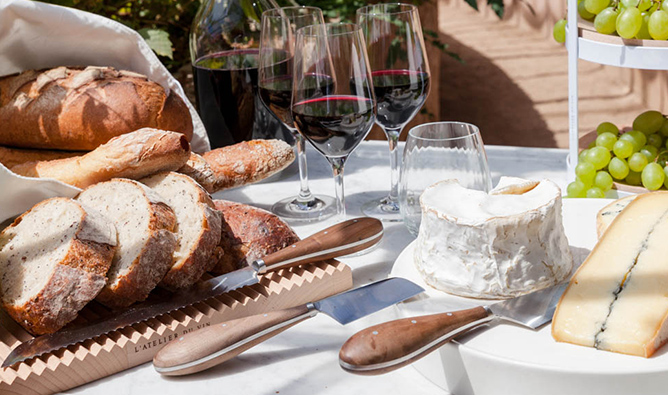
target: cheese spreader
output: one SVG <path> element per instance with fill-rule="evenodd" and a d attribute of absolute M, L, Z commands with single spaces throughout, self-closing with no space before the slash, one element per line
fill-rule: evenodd
<path fill-rule="evenodd" d="M 36 337 L 17 346 L 7 357 L 2 364 L 3 368 L 14 364 L 85 340 L 94 338 L 139 322 L 162 315 L 241 287 L 259 283 L 258 275 L 300 265 L 329 259 L 358 252 L 377 244 L 383 236 L 383 227 L 380 220 L 365 217 L 343 221 L 285 248 L 255 261 L 249 266 L 199 283 L 192 287 L 175 293 L 167 300 L 140 303 L 108 318 L 82 326 L 63 329 L 54 333 Z"/>
<path fill-rule="evenodd" d="M 339 354 L 340 366 L 348 372 L 365 375 L 375 375 L 387 373 L 414 362 L 437 349 L 445 343 L 476 328 L 496 320 L 504 320 L 530 328 L 536 329 L 551 321 L 560 298 L 567 286 L 568 282 L 487 306 L 481 306 L 465 310 L 401 319 L 388 322 L 367 328 L 355 334 L 344 343 Z"/>
<path fill-rule="evenodd" d="M 414 296 L 424 291 L 421 287 L 405 279 L 399 278 L 389 278 L 317 301 L 291 308 L 243 318 L 211 326 L 185 335 L 169 343 L 156 354 L 153 361 L 156 371 L 164 375 L 174 376 L 196 373 L 227 361 L 252 347 L 315 315 L 319 312 L 324 313 L 344 325 L 375 312 Z"/>

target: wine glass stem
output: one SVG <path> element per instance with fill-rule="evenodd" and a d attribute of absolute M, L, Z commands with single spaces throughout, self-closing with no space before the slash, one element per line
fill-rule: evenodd
<path fill-rule="evenodd" d="M 387 198 L 390 202 L 397 203 L 398 201 L 399 173 L 399 158 L 398 141 L 402 128 L 383 128 L 388 140 L 390 153 L 391 185 L 389 194 Z"/>
<path fill-rule="evenodd" d="M 332 166 L 335 184 L 336 197 L 337 203 L 337 215 L 341 218 L 345 218 L 346 214 L 345 204 L 344 187 L 343 179 L 344 165 L 346 157 L 337 157 L 335 158 L 328 158 Z"/>
<path fill-rule="evenodd" d="M 307 159 L 305 148 L 306 142 L 303 136 L 295 130 L 291 129 L 297 146 L 297 156 L 300 179 L 300 191 L 297 200 L 301 203 L 307 203 L 315 199 L 309 189 L 308 182 Z"/>

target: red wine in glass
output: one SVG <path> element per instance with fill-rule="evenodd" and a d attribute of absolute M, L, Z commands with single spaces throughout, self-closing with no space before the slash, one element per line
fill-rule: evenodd
<path fill-rule="evenodd" d="M 305 100 L 297 103 L 292 108 L 295 124 L 302 135 L 320 152 L 328 157 L 341 157 L 349 155 L 365 137 L 374 122 L 374 104 L 372 100 L 364 97 L 348 95 L 335 95 Z"/>
<path fill-rule="evenodd" d="M 421 71 L 403 70 L 380 70 L 372 72 L 372 77 L 375 95 L 377 102 L 377 122 L 387 128 L 397 128 L 401 127 L 411 120 L 423 105 L 427 97 L 429 90 L 429 74 Z"/>
<path fill-rule="evenodd" d="M 284 75 L 263 81 L 261 82 L 259 90 L 262 101 L 281 121 L 290 127 L 294 127 L 291 112 L 291 106 L 293 87 L 293 79 L 291 75 Z M 334 90 L 334 81 L 332 77 L 321 75 L 312 74 L 304 77 L 304 88 L 306 97 L 312 97 L 325 96 Z"/>

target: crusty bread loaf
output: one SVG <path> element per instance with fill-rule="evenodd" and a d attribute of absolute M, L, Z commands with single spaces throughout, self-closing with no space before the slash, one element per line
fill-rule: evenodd
<path fill-rule="evenodd" d="M 116 225 L 118 236 L 118 246 L 110 269 L 107 275 L 107 283 L 97 298 L 100 303 L 113 308 L 125 307 L 137 301 L 144 300 L 162 279 L 172 265 L 172 258 L 177 245 L 175 234 L 176 219 L 173 211 L 158 194 L 139 182 L 126 179 L 115 179 L 96 184 L 82 191 L 76 199 L 100 212 Z"/>
<path fill-rule="evenodd" d="M 193 127 L 189 109 L 177 94 L 168 94 L 159 84 L 149 81 L 146 76 L 132 72 L 114 69 L 110 67 L 90 67 L 85 68 L 63 67 L 40 71 L 30 70 L 19 74 L 0 78 L 0 144 L 17 147 L 74 150 L 92 150 L 114 137 L 145 127 L 151 127 L 183 133 L 189 142 L 192 137 Z"/>
<path fill-rule="evenodd" d="M 116 231 L 112 224 L 96 211 L 69 198 L 53 198 L 41 202 L 19 217 L 0 234 L 0 297 L 2 305 L 9 315 L 31 333 L 36 335 L 54 332 L 76 318 L 78 312 L 91 300 L 95 298 L 106 283 L 106 274 L 111 264 L 116 244 Z"/>
<path fill-rule="evenodd" d="M 108 142 L 83 156 L 49 161 L 23 163 L 10 169 L 17 174 L 30 177 L 53 178 L 83 189 L 90 185 L 115 178 L 122 178 L 139 179 L 158 172 L 175 170 L 181 168 L 190 156 L 190 147 L 188 142 L 182 134 L 154 129 L 144 128 L 112 139 Z"/>
<path fill-rule="evenodd" d="M 244 267 L 253 261 L 295 243 L 299 238 L 289 226 L 277 216 L 262 209 L 247 205 L 223 200 L 214 200 L 215 206 L 221 213 L 223 217 L 223 221 L 220 245 L 225 252 L 212 271 L 217 274 L 223 274 Z"/>
<path fill-rule="evenodd" d="M 220 258 L 222 250 L 218 246 L 221 235 L 221 214 L 214 208 L 214 204 L 209 194 L 190 177 L 176 172 L 165 172 L 140 180 L 164 198 L 167 203 L 174 211 L 176 218 L 176 234 L 178 245 L 174 253 L 174 259 L 171 268 L 160 283 L 162 287 L 173 290 L 190 286 L 199 280 L 204 273 L 212 268 Z"/>
<path fill-rule="evenodd" d="M 199 155 L 193 153 L 185 166 L 177 171 L 193 178 L 209 192 L 213 193 L 225 189 L 248 184 L 262 180 L 284 169 L 294 161 L 295 156 L 291 146 L 281 140 L 253 140 L 213 150 Z"/>
<path fill-rule="evenodd" d="M 41 150 L 25 149 L 5 147 L 0 146 L 0 161 L 5 167 L 10 168 L 17 165 L 29 162 L 43 161 L 47 161 L 73 157 L 82 155 L 86 152 L 46 150 Z"/>

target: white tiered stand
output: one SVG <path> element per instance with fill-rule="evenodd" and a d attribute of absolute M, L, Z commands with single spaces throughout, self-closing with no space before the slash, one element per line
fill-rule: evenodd
<path fill-rule="evenodd" d="M 668 42 L 664 41 L 642 40 L 625 40 L 617 36 L 603 35 L 593 31 L 593 27 L 587 28 L 587 22 L 580 21 L 579 27 L 575 29 L 568 28 L 566 46 L 568 53 L 569 103 L 569 151 L 568 176 L 569 182 L 575 179 L 574 169 L 577 164 L 579 131 L 578 130 L 578 58 L 592 62 L 619 67 L 653 70 L 668 70 Z M 568 26 L 578 26 L 577 0 L 568 0 Z"/>

